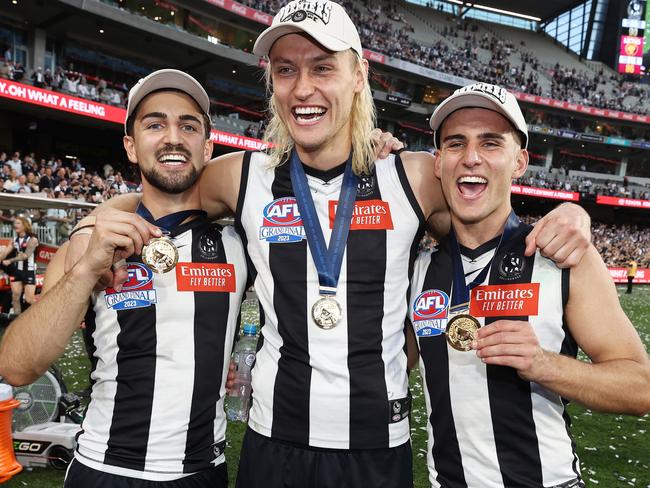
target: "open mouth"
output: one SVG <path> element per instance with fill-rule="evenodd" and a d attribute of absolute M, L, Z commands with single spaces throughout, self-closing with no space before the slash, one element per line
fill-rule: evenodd
<path fill-rule="evenodd" d="M 457 179 L 457 184 L 458 188 L 462 196 L 469 198 L 474 198 L 481 194 L 486 188 L 488 182 L 486 178 L 479 176 L 463 176 Z"/>
<path fill-rule="evenodd" d="M 167 166 L 180 166 L 187 163 L 189 161 L 189 157 L 187 155 L 180 153 L 165 153 L 167 154 L 160 155 L 157 160 L 160 163 Z"/>
<path fill-rule="evenodd" d="M 300 123 L 314 123 L 319 121 L 326 115 L 327 109 L 323 107 L 317 106 L 300 106 L 292 108 L 292 113 L 295 119 Z"/>

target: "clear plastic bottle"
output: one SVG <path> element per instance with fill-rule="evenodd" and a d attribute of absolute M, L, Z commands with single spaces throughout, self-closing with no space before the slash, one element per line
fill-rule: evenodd
<path fill-rule="evenodd" d="M 235 368 L 235 377 L 233 387 L 225 400 L 225 409 L 228 420 L 246 422 L 248 418 L 249 405 L 251 396 L 251 369 L 256 359 L 257 337 L 257 326 L 253 324 L 244 324 L 243 333 L 235 345 L 232 356 L 231 361 Z"/>

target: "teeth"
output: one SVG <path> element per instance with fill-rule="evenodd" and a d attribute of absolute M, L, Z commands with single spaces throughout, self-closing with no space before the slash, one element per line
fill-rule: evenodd
<path fill-rule="evenodd" d="M 160 157 L 159 160 L 161 162 L 177 162 L 179 161 L 184 162 L 188 161 L 186 156 L 182 154 L 178 154 L 174 153 L 175 154 L 166 154 Z"/>
<path fill-rule="evenodd" d="M 297 115 L 303 115 L 320 114 L 324 114 L 326 110 L 324 108 L 318 107 L 295 107 L 294 110 Z"/>
<path fill-rule="evenodd" d="M 458 183 L 466 183 L 483 184 L 487 184 L 487 179 L 484 178 L 479 176 L 465 176 L 460 178 L 459 177 Z"/>

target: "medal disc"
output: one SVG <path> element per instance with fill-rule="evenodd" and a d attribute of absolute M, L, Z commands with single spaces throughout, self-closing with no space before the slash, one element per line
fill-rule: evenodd
<path fill-rule="evenodd" d="M 334 298 L 327 296 L 320 298 L 312 307 L 312 317 L 317 326 L 326 330 L 334 328 L 339 322 L 342 316 L 342 309 L 339 303 Z"/>
<path fill-rule="evenodd" d="M 142 248 L 142 262 L 154 272 L 162 274 L 172 270 L 176 265 L 178 261 L 178 250 L 171 240 L 165 237 L 151 239 L 150 243 Z"/>
<path fill-rule="evenodd" d="M 471 351 L 471 342 L 476 339 L 476 334 L 479 328 L 481 327 L 479 321 L 471 315 L 467 314 L 460 314 L 453 317 L 447 322 L 446 335 L 448 343 L 455 349 L 461 351 Z"/>

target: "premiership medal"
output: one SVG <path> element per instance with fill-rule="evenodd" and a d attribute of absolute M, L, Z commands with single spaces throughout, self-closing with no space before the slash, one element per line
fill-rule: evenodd
<path fill-rule="evenodd" d="M 479 328 L 481 327 L 479 321 L 471 315 L 467 314 L 459 314 L 450 319 L 447 324 L 446 333 L 447 340 L 450 346 L 459 351 L 470 351 L 472 341 L 476 339 L 476 335 Z"/>
<path fill-rule="evenodd" d="M 341 319 L 342 315 L 342 308 L 335 298 L 328 296 L 323 296 L 313 304 L 311 312 L 313 319 L 317 326 L 325 330 L 331 329 L 337 326 Z"/>
<path fill-rule="evenodd" d="M 176 265 L 179 257 L 177 248 L 169 238 L 164 236 L 159 238 L 154 238 L 150 240 L 149 244 L 144 246 L 142 250 L 142 260 L 145 265 L 154 272 L 161 274 L 171 271 Z"/>
<path fill-rule="evenodd" d="M 357 187 L 357 178 L 352 171 L 351 156 L 347 161 L 345 169 L 335 217 L 330 238 L 329 246 L 325 241 L 311 193 L 303 167 L 295 149 L 291 153 L 290 174 L 292 185 L 302 220 L 308 245 L 318 274 L 320 298 L 313 304 L 311 311 L 313 321 L 320 329 L 327 330 L 336 327 L 342 318 L 343 312 L 341 307 L 335 298 L 344 253 L 350 226 L 351 218 L 354 210 Z"/>

